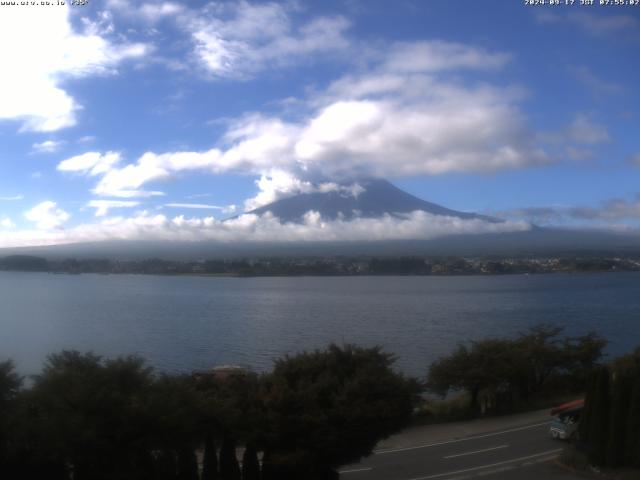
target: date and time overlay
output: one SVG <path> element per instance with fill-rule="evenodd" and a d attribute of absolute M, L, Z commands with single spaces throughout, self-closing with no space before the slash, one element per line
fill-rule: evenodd
<path fill-rule="evenodd" d="M 528 6 L 557 6 L 559 7 L 564 6 L 569 7 L 573 6 L 580 7 L 605 7 L 609 6 L 614 7 L 614 6 L 623 7 L 625 6 L 630 7 L 640 7 L 640 0 L 522 0 L 523 5 Z"/>
<path fill-rule="evenodd" d="M 640 0 L 520 0 L 524 6 L 532 6 L 582 7 L 636 7 L 640 8 Z M 68 6 L 80 7 L 89 5 L 91 0 L 0 0 L 0 6 L 23 6 L 27 7 Z"/>

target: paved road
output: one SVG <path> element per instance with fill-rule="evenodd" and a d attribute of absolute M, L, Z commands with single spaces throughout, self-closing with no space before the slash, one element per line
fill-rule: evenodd
<path fill-rule="evenodd" d="M 450 440 L 446 440 L 397 448 L 383 449 L 359 463 L 342 468 L 340 479 L 345 480 L 448 480 L 478 477 L 494 479 L 515 478 L 522 480 L 529 478 L 540 478 L 551 479 L 557 475 L 566 478 L 566 473 L 551 470 L 555 468 L 550 463 L 561 451 L 563 444 L 552 439 L 548 432 L 548 420 L 531 424 Z"/>

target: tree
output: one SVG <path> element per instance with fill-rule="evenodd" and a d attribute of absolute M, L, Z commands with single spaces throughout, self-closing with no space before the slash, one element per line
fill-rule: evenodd
<path fill-rule="evenodd" d="M 429 367 L 427 389 L 444 396 L 452 391 L 466 391 L 470 399 L 470 411 L 474 416 L 488 411 L 505 412 L 514 409 L 518 402 L 528 402 L 532 396 L 540 394 L 552 384 L 556 393 L 559 387 L 570 390 L 583 390 L 589 372 L 601 357 L 605 341 L 594 333 L 574 338 L 568 337 L 560 339 L 562 328 L 545 325 L 538 325 L 512 339 L 491 338 L 472 342 L 468 345 L 460 345 L 452 354 L 440 358 Z"/>
<path fill-rule="evenodd" d="M 583 391 L 590 375 L 598 365 L 602 358 L 604 349 L 609 342 L 596 332 L 589 332 L 587 334 L 573 338 L 567 338 L 563 339 L 563 350 L 562 369 L 566 371 L 568 380 L 571 388 L 576 391 Z"/>
<path fill-rule="evenodd" d="M 278 478 L 322 478 L 330 469 L 355 461 L 371 453 L 378 441 L 394 433 L 406 425 L 411 415 L 418 388 L 418 384 L 391 370 L 394 358 L 377 348 L 361 348 L 350 345 L 340 346 L 332 345 L 325 350 L 285 357 L 276 362 L 273 372 L 264 379 L 262 393 L 265 413 L 268 423 L 263 443 L 268 470 L 277 470 Z"/>
<path fill-rule="evenodd" d="M 581 413 L 578 427 L 580 444 L 585 445 L 588 443 L 592 419 L 593 407 L 593 399 L 596 395 L 598 371 L 592 371 L 586 384 L 585 404 Z"/>
<path fill-rule="evenodd" d="M 627 416 L 627 435 L 625 445 L 625 464 L 634 467 L 640 467 L 640 375 L 634 375 L 634 384 L 629 404 L 629 408 Z"/>
<path fill-rule="evenodd" d="M 533 393 L 540 391 L 548 380 L 563 364 L 563 354 L 558 336 L 565 328 L 543 324 L 530 328 L 528 332 L 520 334 L 519 338 L 514 342 L 520 356 L 525 359 L 526 367 L 524 383 L 522 381 L 521 390 L 526 398 Z"/>
<path fill-rule="evenodd" d="M 220 478 L 223 480 L 240 480 L 241 476 L 240 469 L 236 455 L 236 443 L 232 436 L 228 433 L 226 433 L 223 438 L 220 455 Z"/>
<path fill-rule="evenodd" d="M 11 420 L 15 413 L 16 406 L 15 401 L 22 384 L 22 378 L 17 375 L 12 361 L 0 362 L 0 475 L 8 461 L 9 450 L 10 428 Z"/>
<path fill-rule="evenodd" d="M 473 415 L 477 415 L 488 409 L 502 410 L 505 399 L 512 405 L 515 390 L 520 381 L 524 369 L 523 358 L 509 340 L 493 339 L 472 342 L 470 348 L 461 344 L 451 356 L 443 357 L 432 364 L 429 370 L 427 386 L 430 390 L 443 396 L 452 391 L 462 390 L 468 392 L 470 399 L 470 410 Z M 500 398 L 503 404 L 498 405 Z"/>
<path fill-rule="evenodd" d="M 211 433 L 207 433 L 205 439 L 203 463 L 202 480 L 218 480 L 218 462 L 215 439 Z"/>
<path fill-rule="evenodd" d="M 4 407 L 16 397 L 22 384 L 22 379 L 15 371 L 15 366 L 11 360 L 0 362 L 0 406 Z M 5 410 L 0 410 L 1 412 Z"/>
<path fill-rule="evenodd" d="M 156 460 L 156 478 L 159 480 L 175 480 L 178 470 L 175 452 L 171 450 L 161 450 Z"/>
<path fill-rule="evenodd" d="M 41 375 L 36 376 L 30 398 L 34 415 L 31 420 L 39 449 L 38 455 L 45 457 L 51 456 L 72 466 L 75 478 L 105 479 L 110 478 L 145 478 L 149 464 L 144 460 L 149 454 L 148 436 L 151 422 L 147 415 L 147 399 L 152 380 L 151 371 L 140 358 L 132 357 L 106 361 L 92 354 L 65 351 L 48 358 Z"/>
<path fill-rule="evenodd" d="M 242 480 L 260 480 L 260 467 L 257 454 L 257 451 L 255 447 L 252 443 L 248 443 L 245 447 L 245 450 L 243 454 L 242 469 Z"/>
<path fill-rule="evenodd" d="M 179 450 L 178 459 L 178 480 L 199 480 L 197 460 L 194 450 L 186 446 Z"/>
<path fill-rule="evenodd" d="M 607 437 L 609 429 L 610 405 L 610 370 L 606 367 L 602 367 L 598 370 L 595 388 L 592 396 L 585 400 L 590 410 L 589 419 L 588 432 L 589 456 L 590 461 L 597 465 L 606 465 L 606 455 Z"/>
<path fill-rule="evenodd" d="M 621 467 L 624 463 L 625 459 L 625 443 L 627 439 L 628 417 L 628 408 L 633 386 L 632 379 L 626 371 L 616 371 L 614 374 L 614 379 L 612 387 L 613 392 L 612 397 L 607 443 L 606 462 L 608 466 L 615 468 Z"/>

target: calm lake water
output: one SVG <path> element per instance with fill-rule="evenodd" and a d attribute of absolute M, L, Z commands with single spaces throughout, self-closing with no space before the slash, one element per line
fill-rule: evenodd
<path fill-rule="evenodd" d="M 103 355 L 140 354 L 159 370 L 177 372 L 223 364 L 242 364 L 257 370 L 269 369 L 276 356 L 324 346 L 330 342 L 351 342 L 366 346 L 381 345 L 398 356 L 397 367 L 408 374 L 423 376 L 430 362 L 452 350 L 458 342 L 494 335 L 512 335 L 542 321 L 565 326 L 571 336 L 596 329 L 610 340 L 609 353 L 625 353 L 640 344 L 640 273 L 467 277 L 338 277 L 220 278 L 114 275 L 62 275 L 0 272 L 0 359 L 13 358 L 22 374 L 37 373 L 46 355 L 64 349 L 90 350 Z"/>

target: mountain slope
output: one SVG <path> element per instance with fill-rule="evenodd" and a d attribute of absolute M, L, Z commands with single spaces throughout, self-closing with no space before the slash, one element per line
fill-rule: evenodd
<path fill-rule="evenodd" d="M 419 210 L 436 215 L 450 216 L 465 219 L 480 219 L 491 222 L 500 222 L 501 220 L 476 214 L 452 210 L 416 197 L 396 187 L 386 180 L 368 179 L 356 182 L 362 189 L 358 192 L 353 193 L 347 190 L 354 184 L 343 184 L 341 189 L 325 192 L 303 193 L 276 201 L 247 213 L 262 215 L 269 211 L 283 222 L 299 222 L 307 211 L 315 211 L 320 213 L 323 218 L 332 220 L 338 218 L 351 219 L 355 217 L 380 217 L 387 214 L 393 215 L 404 214 Z"/>

